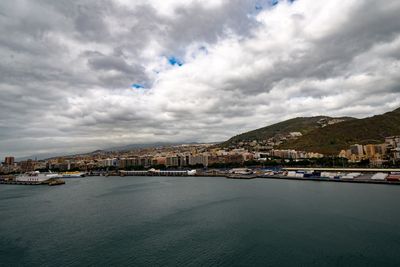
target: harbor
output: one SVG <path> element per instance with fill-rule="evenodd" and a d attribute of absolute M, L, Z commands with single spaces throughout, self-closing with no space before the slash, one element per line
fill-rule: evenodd
<path fill-rule="evenodd" d="M 359 183 L 384 184 L 392 184 L 396 185 L 400 184 L 400 169 L 361 168 L 282 168 L 283 173 L 275 173 L 269 176 L 270 178 L 285 179 L 297 179 L 304 180 L 325 181 L 336 182 Z"/>
<path fill-rule="evenodd" d="M 153 168 L 148 170 L 129 170 L 107 171 L 99 173 L 79 173 L 75 174 L 71 173 L 41 173 L 37 171 L 18 175 L 6 175 L 0 177 L 0 184 L 15 185 L 47 185 L 52 186 L 66 184 L 64 179 L 71 178 L 82 178 L 86 176 L 90 176 L 97 177 L 101 176 L 114 177 L 143 177 L 158 176 L 181 177 L 221 177 L 229 179 L 248 180 L 260 178 L 261 179 L 293 180 L 304 181 L 331 182 L 374 184 L 400 185 L 400 169 L 379 169 L 357 168 L 284 168 L 272 169 L 244 168 L 222 169 L 204 169 L 182 170 L 157 170 Z"/>
<path fill-rule="evenodd" d="M 400 185 L 400 181 L 380 180 L 374 180 L 366 178 L 362 179 L 333 179 L 322 177 L 313 176 L 307 177 L 294 177 L 282 175 L 266 175 L 264 176 L 257 176 L 257 178 L 271 179 L 284 180 L 289 180 L 308 181 L 323 182 L 344 183 L 351 183 L 372 184 L 379 184 L 396 185 Z"/>
<path fill-rule="evenodd" d="M 206 170 L 202 169 L 194 170 L 160 170 L 124 171 L 114 172 L 112 176 L 183 176 L 206 177 L 223 177 L 229 179 L 234 179 L 247 180 L 260 178 L 261 179 L 295 180 L 304 181 L 331 182 L 375 184 L 400 185 L 400 169 L 386 169 L 350 168 L 283 168 L 275 170 L 240 168 L 228 169 L 216 169 Z"/>
<path fill-rule="evenodd" d="M 197 172 L 196 170 L 162 170 L 151 169 L 147 170 L 143 170 L 137 171 L 138 170 L 129 171 L 121 170 L 117 173 L 121 176 L 194 176 L 198 173 Z"/>

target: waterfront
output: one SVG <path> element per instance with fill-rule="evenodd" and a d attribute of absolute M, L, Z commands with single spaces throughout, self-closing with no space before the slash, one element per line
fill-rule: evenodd
<path fill-rule="evenodd" d="M 8 185 L 0 187 L 0 251 L 1 265 L 28 266 L 86 266 L 90 265 L 105 266 L 127 265 L 142 266 L 199 266 L 301 266 L 399 266 L 400 258 L 397 253 L 400 249 L 400 213 L 397 206 L 400 199 L 400 187 L 384 185 L 335 183 L 322 183 L 306 181 L 259 179 L 237 180 L 214 177 L 90 177 L 68 180 L 63 187 L 31 187 Z"/>

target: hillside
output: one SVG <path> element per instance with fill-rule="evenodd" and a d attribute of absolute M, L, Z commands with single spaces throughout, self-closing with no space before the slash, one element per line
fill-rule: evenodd
<path fill-rule="evenodd" d="M 241 141 L 262 140 L 266 140 L 270 138 L 275 138 L 279 136 L 284 136 L 292 132 L 300 132 L 304 135 L 316 129 L 326 127 L 327 122 L 333 123 L 337 121 L 342 121 L 354 120 L 354 118 L 345 117 L 341 118 L 335 118 L 324 116 L 318 116 L 314 117 L 300 117 L 288 120 L 275 124 L 251 131 L 243 133 L 233 137 L 221 145 L 226 146 L 233 145 L 236 143 Z"/>
<path fill-rule="evenodd" d="M 338 154 L 341 149 L 346 149 L 351 145 L 356 143 L 360 144 L 375 143 L 382 143 L 387 136 L 400 135 L 400 108 L 399 108 L 391 112 L 363 119 L 356 119 L 343 122 L 322 128 L 318 128 L 295 140 L 288 141 L 280 147 L 301 150 L 319 152 L 325 154 Z"/>

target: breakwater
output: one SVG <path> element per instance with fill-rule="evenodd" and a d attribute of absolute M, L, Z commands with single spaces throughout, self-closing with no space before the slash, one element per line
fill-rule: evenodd
<path fill-rule="evenodd" d="M 41 182 L 33 181 L 18 181 L 10 179 L 1 179 L 0 182 L 0 184 L 11 185 L 36 185 L 34 186 L 41 185 L 45 185 L 52 186 L 61 185 L 65 184 L 65 181 L 60 179 L 52 179 L 45 181 Z"/>

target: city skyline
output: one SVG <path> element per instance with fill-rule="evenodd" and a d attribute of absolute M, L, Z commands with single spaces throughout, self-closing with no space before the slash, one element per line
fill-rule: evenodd
<path fill-rule="evenodd" d="M 134 143 L 175 142 L 210 142 L 223 141 L 236 134 L 295 117 L 316 115 L 366 117 L 393 110 L 400 105 L 400 24 L 397 17 L 400 12 L 400 2 L 387 0 L 384 4 L 374 1 L 333 1 L 317 3 L 310 0 L 284 1 L 198 1 L 130 1 L 116 0 L 112 1 L 84 1 L 79 3 L 44 1 L 1 1 L 0 6 L 0 52 L 2 56 L 0 82 L 0 158 L 10 155 L 18 157 L 42 153 L 76 153 Z"/>

